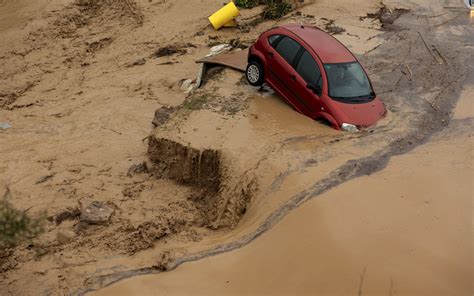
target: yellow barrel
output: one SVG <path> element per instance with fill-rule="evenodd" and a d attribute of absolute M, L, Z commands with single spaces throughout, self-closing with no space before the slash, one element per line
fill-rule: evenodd
<path fill-rule="evenodd" d="M 240 13 L 238 9 L 232 1 L 226 5 L 213 14 L 209 17 L 209 20 L 213 27 L 217 30 L 219 29 L 236 18 L 239 14 Z"/>

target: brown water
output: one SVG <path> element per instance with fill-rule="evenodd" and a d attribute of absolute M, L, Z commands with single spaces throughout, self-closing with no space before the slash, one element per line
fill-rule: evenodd
<path fill-rule="evenodd" d="M 452 126 L 428 144 L 419 147 L 409 154 L 393 158 L 386 169 L 373 175 L 353 180 L 307 203 L 287 216 L 282 222 L 251 244 L 235 251 L 182 265 L 172 272 L 130 278 L 92 294 L 105 296 L 114 295 L 472 295 L 473 265 L 472 257 L 473 169 L 473 134 L 454 121 Z M 466 89 L 461 99 L 462 105 L 472 92 L 472 88 Z M 463 117 L 472 117 L 474 112 L 463 109 Z"/>

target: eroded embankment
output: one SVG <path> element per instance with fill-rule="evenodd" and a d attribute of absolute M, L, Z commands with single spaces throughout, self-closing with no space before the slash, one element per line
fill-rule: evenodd
<path fill-rule="evenodd" d="M 166 138 L 158 138 L 153 135 L 148 138 L 148 156 L 152 163 L 148 171 L 158 178 L 165 178 L 173 180 L 180 184 L 192 187 L 194 189 L 192 194 L 189 198 L 199 205 L 199 207 L 205 220 L 205 226 L 214 228 L 225 227 L 234 227 L 246 211 L 251 195 L 255 193 L 254 182 L 234 184 L 229 183 L 232 178 L 225 176 L 229 173 L 224 167 L 221 150 L 207 149 L 200 150 L 177 142 Z"/>

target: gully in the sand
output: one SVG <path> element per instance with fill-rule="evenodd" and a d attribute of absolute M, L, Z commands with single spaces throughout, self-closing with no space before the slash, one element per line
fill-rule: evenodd
<path fill-rule="evenodd" d="M 376 96 L 371 83 L 365 71 L 356 58 L 347 48 L 336 39 L 323 31 L 311 26 L 291 24 L 277 27 L 263 33 L 249 51 L 246 75 L 248 82 L 254 86 L 259 86 L 266 82 L 290 104 L 299 112 L 314 119 L 323 119 L 328 121 L 334 128 L 349 131 L 356 131 L 360 128 L 371 126 L 386 114 L 386 110 L 381 100 Z"/>

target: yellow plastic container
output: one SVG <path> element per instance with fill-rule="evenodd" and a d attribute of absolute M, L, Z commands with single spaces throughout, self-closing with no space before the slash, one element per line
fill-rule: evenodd
<path fill-rule="evenodd" d="M 226 5 L 213 14 L 209 17 L 209 20 L 213 27 L 217 30 L 229 23 L 233 21 L 239 14 L 240 12 L 234 3 L 231 1 Z"/>

